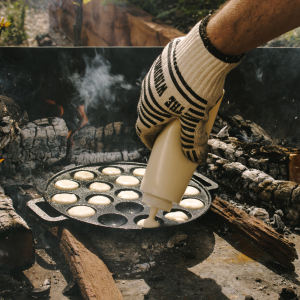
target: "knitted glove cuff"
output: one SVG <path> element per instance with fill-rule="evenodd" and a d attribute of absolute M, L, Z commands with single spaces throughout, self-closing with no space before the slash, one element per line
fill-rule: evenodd
<path fill-rule="evenodd" d="M 245 56 L 246 55 L 232 56 L 224 55 L 215 48 L 208 39 L 206 32 L 206 27 L 211 15 L 210 15 L 201 21 L 183 38 L 178 43 L 173 52 L 173 59 L 174 67 L 178 69 L 177 75 L 184 79 L 183 85 L 188 86 L 193 92 L 213 105 L 222 95 L 225 78 L 229 71 L 238 65 Z"/>

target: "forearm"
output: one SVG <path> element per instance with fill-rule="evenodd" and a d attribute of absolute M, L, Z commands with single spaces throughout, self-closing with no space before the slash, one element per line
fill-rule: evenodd
<path fill-rule="evenodd" d="M 239 55 L 257 47 L 278 36 L 299 26 L 300 26 L 300 0 L 232 0 L 227 3 L 217 12 L 213 16 L 209 22 L 207 28 L 207 34 L 212 44 L 221 52 L 228 55 Z"/>

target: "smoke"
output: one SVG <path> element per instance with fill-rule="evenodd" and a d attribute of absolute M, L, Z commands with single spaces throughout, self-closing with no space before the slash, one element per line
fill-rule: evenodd
<path fill-rule="evenodd" d="M 122 89 L 125 91 L 132 89 L 132 84 L 127 83 L 123 75 L 111 75 L 111 64 L 100 55 L 96 53 L 96 56 L 92 59 L 91 59 L 84 55 L 84 60 L 86 64 L 85 74 L 82 78 L 79 73 L 75 73 L 70 76 L 70 80 L 78 92 L 79 94 L 76 100 L 80 99 L 80 101 L 83 101 L 86 107 L 97 108 L 100 100 L 103 106 L 107 108 L 113 108 L 117 98 L 116 91 L 117 88 Z"/>
<path fill-rule="evenodd" d="M 121 121 L 125 121 L 131 118 L 135 119 L 136 106 L 135 104 L 134 97 L 136 100 L 136 105 L 139 95 L 141 78 L 135 81 L 137 82 L 131 83 L 121 74 L 117 74 L 112 71 L 112 65 L 105 57 L 98 53 L 94 53 L 96 55 L 92 58 L 84 54 L 82 57 L 84 62 L 84 72 L 77 71 L 71 72 L 65 67 L 65 74 L 72 84 L 76 91 L 76 93 L 72 100 L 72 104 L 76 107 L 80 105 L 84 105 L 90 124 L 97 125 L 106 125 L 105 122 Z M 132 106 L 130 112 L 128 106 Z"/>

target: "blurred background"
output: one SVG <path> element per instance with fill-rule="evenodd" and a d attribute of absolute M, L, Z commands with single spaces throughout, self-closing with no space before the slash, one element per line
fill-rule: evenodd
<path fill-rule="evenodd" d="M 185 35 L 196 23 L 208 14 L 210 10 L 218 9 L 225 1 L 221 0 L 16 0 L 0 0 L 0 18 L 12 23 L 1 33 L 0 46 L 18 46 L 27 47 L 44 46 L 63 47 L 86 46 L 132 46 L 136 47 L 153 46 L 164 46 L 171 40 L 176 37 Z M 262 47 L 298 47 L 300 43 L 299 35 L 300 30 L 297 28 L 267 43 Z"/>

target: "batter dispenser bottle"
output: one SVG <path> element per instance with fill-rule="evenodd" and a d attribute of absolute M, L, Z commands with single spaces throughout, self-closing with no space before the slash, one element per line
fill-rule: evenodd
<path fill-rule="evenodd" d="M 146 172 L 141 184 L 141 189 L 144 193 L 142 200 L 145 203 L 153 207 L 166 211 L 171 211 L 173 203 L 178 203 L 180 202 L 196 168 L 197 164 L 189 160 L 183 153 L 181 147 L 181 127 L 179 119 L 175 119 L 166 125 L 166 126 L 158 136 L 152 150 Z M 209 112 L 209 118 L 205 128 L 205 130 L 209 136 L 211 131 L 217 114 L 222 100 L 222 97 L 218 102 Z"/>

